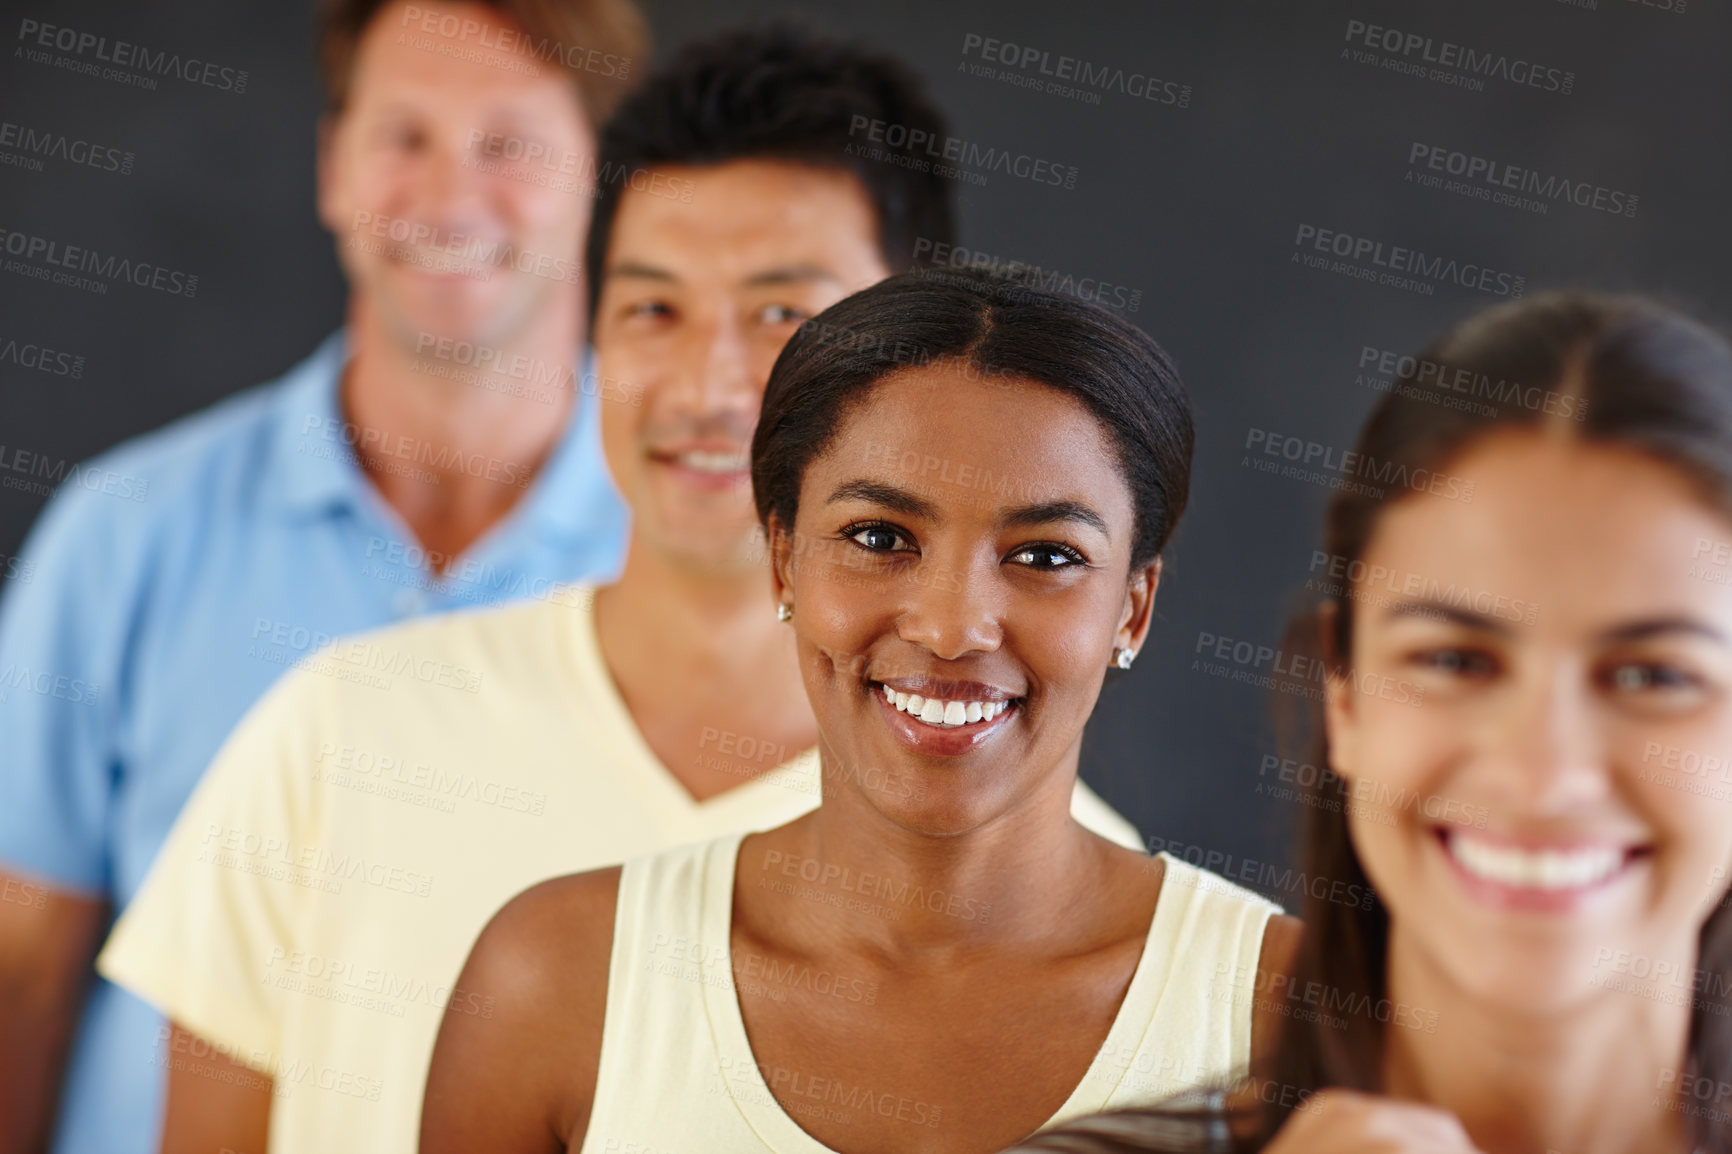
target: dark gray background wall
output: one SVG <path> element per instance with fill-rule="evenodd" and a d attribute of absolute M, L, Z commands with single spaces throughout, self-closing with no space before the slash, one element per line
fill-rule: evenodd
<path fill-rule="evenodd" d="M 1292 436 L 1342 452 L 1375 396 L 1362 350 L 1412 351 L 1447 322 L 1501 300 L 1518 275 L 1526 293 L 1564 285 L 1649 292 L 1723 325 L 1732 315 L 1726 199 L 1732 156 L 1732 16 L 1709 0 L 1207 0 L 1055 4 L 1045 0 L 809 0 L 795 7 L 758 1 L 646 0 L 661 54 L 682 40 L 742 18 L 790 11 L 898 53 L 927 78 L 963 139 L 1076 167 L 1072 190 L 998 174 L 959 188 L 969 248 L 1119 287 L 1109 294 L 1176 356 L 1200 415 L 1193 504 L 1170 555 L 1153 639 L 1134 672 L 1110 683 L 1086 742 L 1084 776 L 1152 837 L 1260 861 L 1283 863 L 1295 806 L 1271 796 L 1269 691 L 1238 679 L 1268 673 L 1272 659 L 1219 660 L 1210 637 L 1276 648 L 1287 609 L 1306 582 L 1327 486 L 1258 472 L 1248 464 L 1248 439 Z M 69 463 L 282 371 L 340 322 L 343 295 L 330 242 L 313 217 L 311 163 L 317 105 L 309 2 L 182 0 L 145 6 L 113 0 L 12 0 L 0 29 L 0 119 L 132 152 L 129 174 L 46 160 L 40 172 L 0 163 L 0 228 L 169 266 L 200 277 L 193 299 L 119 284 L 102 296 L 0 270 L 0 485 L 21 477 L 18 450 Z M 242 95 L 169 79 L 150 92 L 32 62 L 18 48 L 21 17 L 204 58 L 250 74 Z M 1182 107 L 1092 85 L 1085 100 L 972 74 L 971 34 L 1189 87 Z M 1295 239 L 1309 225 L 1505 274 L 1489 291 L 1420 275 L 1428 289 L 1380 284 L 1304 264 Z M 1543 212 L 1423 184 L 1415 146 L 1433 146 L 1600 190 L 1610 206 L 1637 197 L 1633 216 L 1533 193 Z M 1488 75 L 1477 89 L 1387 67 L 1422 60 L 1347 40 L 1352 20 L 1486 53 L 1494 70 L 1535 63 L 1552 91 Z M 40 509 L 40 495 L 0 486 L 0 571 Z M 19 365 L 5 342 L 48 346 L 84 360 L 78 378 Z"/>

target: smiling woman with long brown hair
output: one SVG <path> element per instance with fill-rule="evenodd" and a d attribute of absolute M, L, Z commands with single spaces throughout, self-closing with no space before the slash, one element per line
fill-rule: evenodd
<path fill-rule="evenodd" d="M 1263 986 L 1320 991 L 1343 1014 L 1293 1022 L 1254 1079 L 1214 1107 L 1121 1112 L 1078 1122 L 1019 1146 L 1032 1153 L 1299 1154 L 1725 1154 L 1732 1149 L 1732 760 L 1732 351 L 1720 337 L 1674 313 L 1637 300 L 1556 294 L 1502 307 L 1466 321 L 1416 357 L 1369 419 L 1356 451 L 1385 475 L 1445 474 L 1455 483 L 1432 490 L 1347 486 L 1330 506 L 1323 551 L 1347 581 L 1336 597 L 1296 623 L 1333 669 L 1309 764 L 1320 767 L 1306 810 L 1306 872 L 1375 889 L 1381 900 L 1365 909 L 1311 902 L 1294 978 Z M 1394 705 L 1363 688 L 1394 676 L 1425 690 L 1420 708 Z"/>
<path fill-rule="evenodd" d="M 790 624 L 820 734 L 823 803 L 811 815 L 760 834 L 735 836 L 534 887 L 502 909 L 478 941 L 458 985 L 492 1000 L 493 1017 L 447 1017 L 435 1052 L 423 1115 L 422 1150 L 732 1152 L 993 1151 L 1047 1124 L 1110 1107 L 1150 1102 L 1245 1069 L 1253 1047 L 1252 971 L 1278 964 L 1295 926 L 1265 901 L 1166 854 L 1151 859 L 1091 835 L 1068 816 L 1083 731 L 1110 667 L 1126 668 L 1147 637 L 1163 549 L 1186 502 L 1192 435 L 1188 398 L 1167 356 L 1142 332 L 1096 306 L 975 276 L 906 274 L 853 295 L 806 325 L 781 354 L 768 386 L 752 450 L 754 492 L 769 544 L 775 613 Z"/>

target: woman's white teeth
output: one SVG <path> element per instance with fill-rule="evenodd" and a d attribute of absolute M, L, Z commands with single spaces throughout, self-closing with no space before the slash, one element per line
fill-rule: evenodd
<path fill-rule="evenodd" d="M 676 458 L 681 465 L 698 471 L 717 473 L 738 473 L 750 467 L 749 454 L 742 452 L 729 452 L 690 450 L 678 454 Z"/>
<path fill-rule="evenodd" d="M 1574 850 L 1530 850 L 1482 841 L 1456 833 L 1446 838 L 1449 850 L 1456 861 L 1469 873 L 1477 877 L 1509 886 L 1547 890 L 1579 888 L 1595 884 L 1611 876 L 1621 868 L 1625 859 L 1624 851 L 1613 846 Z"/>
<path fill-rule="evenodd" d="M 992 719 L 1008 707 L 1008 702 L 952 701 L 930 699 L 893 690 L 889 685 L 883 687 L 886 702 L 926 724 L 946 728 L 959 726 Z"/>

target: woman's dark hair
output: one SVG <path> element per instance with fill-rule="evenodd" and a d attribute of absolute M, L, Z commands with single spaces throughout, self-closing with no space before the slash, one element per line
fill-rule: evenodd
<path fill-rule="evenodd" d="M 914 268 L 916 250 L 933 252 L 955 240 L 954 183 L 923 159 L 868 156 L 867 140 L 876 126 L 897 125 L 920 140 L 944 142 L 948 123 L 915 74 L 895 58 L 854 43 L 833 40 L 785 19 L 764 26 L 708 36 L 684 47 L 628 97 L 602 130 L 598 146 L 599 187 L 587 243 L 586 259 L 592 314 L 605 266 L 613 221 L 631 174 L 664 166 L 713 166 L 741 160 L 780 160 L 850 172 L 857 178 L 876 212 L 879 251 L 892 272 Z"/>
<path fill-rule="evenodd" d="M 1557 292 L 1506 305 L 1473 316 L 1400 365 L 1397 379 L 1370 415 L 1358 440 L 1359 457 L 1395 471 L 1442 470 L 1490 432 L 1512 429 L 1562 431 L 1584 442 L 1633 449 L 1682 473 L 1710 506 L 1732 517 L 1732 349 L 1719 335 L 1672 311 L 1644 300 Z M 1104 1154 L 1143 1151 L 1195 1154 L 1257 1150 L 1309 1094 L 1331 1086 L 1377 1092 L 1382 1084 L 1386 1014 L 1345 1014 L 1346 1028 L 1295 1019 L 1286 1025 L 1272 1058 L 1254 1071 L 1252 1086 L 1281 1091 L 1247 1096 L 1258 1103 L 1233 1116 L 1235 1139 L 1190 1108 L 1121 1111 L 1033 1138 L 1017 1150 Z M 1380 901 L 1351 906 L 1330 901 L 1308 896 L 1293 984 L 1317 983 L 1342 1005 L 1384 1006 L 1389 917 Z M 1701 929 L 1699 967 L 1711 977 L 1694 1003 L 1685 1077 L 1732 1085 L 1732 913 L 1723 899 Z M 1304 874 L 1375 891 L 1354 849 L 1337 776 L 1324 772 L 1309 788 L 1299 848 Z M 1410 489 L 1353 484 L 1339 489 L 1327 512 L 1323 548 L 1342 566 L 1356 569 L 1383 514 Z M 1352 648 L 1353 599 L 1336 598 L 1330 615 L 1313 606 L 1296 614 L 1284 646 L 1326 660 L 1341 674 Z M 1328 769 L 1329 753 L 1319 704 L 1313 702 L 1284 729 L 1296 752 L 1310 746 L 1309 763 Z M 1704 1154 L 1732 1154 L 1732 1129 L 1721 1112 L 1701 1111 L 1691 1116 L 1692 1137 Z"/>
<path fill-rule="evenodd" d="M 809 463 L 828 448 L 848 416 L 886 377 L 923 365 L 944 361 L 988 381 L 1031 381 L 1079 398 L 1107 431 L 1136 511 L 1131 568 L 1152 562 L 1167 542 L 1187 503 L 1194 434 L 1188 395 L 1169 357 L 1147 334 L 1100 306 L 1058 294 L 1011 284 L 988 273 L 957 271 L 936 278 L 913 272 L 895 276 L 846 298 L 803 325 L 783 349 L 771 372 L 752 446 L 752 479 L 759 517 L 792 532 L 802 479 Z"/>

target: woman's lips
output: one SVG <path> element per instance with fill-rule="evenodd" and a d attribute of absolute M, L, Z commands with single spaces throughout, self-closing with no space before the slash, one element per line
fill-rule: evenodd
<path fill-rule="evenodd" d="M 868 683 L 867 690 L 894 736 L 909 747 L 923 753 L 952 756 L 970 752 L 1012 724 L 1020 714 L 1021 698 L 1008 698 L 990 687 L 976 687 L 971 683 L 953 683 L 954 689 L 981 694 L 977 697 L 927 697 L 876 681 Z"/>

